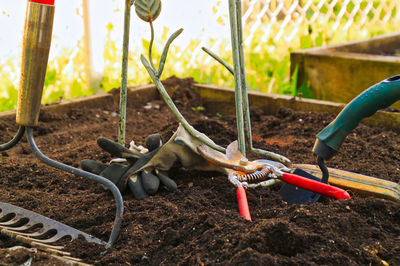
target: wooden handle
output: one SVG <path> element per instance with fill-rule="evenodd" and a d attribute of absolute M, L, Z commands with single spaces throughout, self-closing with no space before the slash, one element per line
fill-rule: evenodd
<path fill-rule="evenodd" d="M 24 31 L 21 71 L 18 94 L 17 112 L 16 121 L 19 125 L 31 127 L 37 125 L 38 120 L 43 89 L 51 42 L 55 5 L 45 5 L 44 2 L 49 3 L 55 1 L 35 0 L 37 1 L 29 0 L 27 7 Z"/>

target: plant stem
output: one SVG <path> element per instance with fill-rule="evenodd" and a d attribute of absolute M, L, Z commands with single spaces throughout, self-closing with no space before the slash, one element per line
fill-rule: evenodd
<path fill-rule="evenodd" d="M 132 1 L 130 0 L 126 0 L 125 3 L 124 24 L 123 43 L 123 48 L 122 65 L 121 76 L 120 99 L 120 115 L 118 137 L 118 143 L 123 146 L 125 146 L 126 126 L 126 117 L 127 95 L 127 77 L 128 67 L 129 45 L 130 21 L 130 17 Z"/>
<path fill-rule="evenodd" d="M 202 50 L 208 54 L 217 61 L 225 67 L 230 73 L 234 75 L 234 69 L 224 60 L 216 54 L 214 53 L 210 50 L 205 47 L 202 47 Z"/>
<path fill-rule="evenodd" d="M 232 52 L 234 61 L 235 92 L 238 135 L 238 139 L 239 149 L 244 156 L 246 151 L 256 153 L 268 158 L 279 161 L 286 165 L 291 163 L 289 159 L 281 155 L 260 149 L 254 148 L 252 142 L 251 121 L 249 107 L 245 66 L 243 46 L 242 12 L 241 7 L 241 0 L 229 0 L 229 8 L 231 31 Z"/>
<path fill-rule="evenodd" d="M 149 59 L 151 66 L 154 71 L 156 71 L 156 69 L 153 63 L 152 54 L 152 50 L 154 39 L 154 29 L 152 21 L 149 21 L 151 32 L 151 37 L 149 47 Z"/>
<path fill-rule="evenodd" d="M 168 53 L 169 48 L 171 44 L 183 31 L 183 29 L 181 28 L 172 34 L 168 39 L 164 47 L 161 57 L 158 70 L 156 74 L 157 74 L 157 77 L 160 78 L 162 74 L 165 64 Z"/>
<path fill-rule="evenodd" d="M 148 72 L 156 86 L 163 99 L 169 108 L 183 126 L 192 136 L 213 149 L 225 153 L 225 148 L 218 145 L 211 141 L 202 134 L 192 127 L 183 116 L 177 108 L 168 94 L 165 88 L 161 82 L 157 75 L 150 65 L 146 58 L 142 54 L 141 59 L 142 63 Z"/>
<path fill-rule="evenodd" d="M 239 151 L 246 157 L 246 146 L 244 133 L 243 114 L 243 107 L 242 92 L 241 94 L 242 88 L 242 83 L 240 80 L 241 75 L 240 58 L 238 38 L 237 20 L 236 15 L 237 17 L 235 2 L 235 0 L 229 0 L 229 11 L 231 34 L 231 39 L 234 68 L 235 92 L 236 114 L 237 123 L 238 141 Z"/>
<path fill-rule="evenodd" d="M 141 59 L 142 63 L 146 69 L 152 79 L 163 99 L 171 111 L 182 125 L 193 137 L 215 150 L 225 153 L 226 149 L 216 144 L 209 139 L 203 134 L 198 131 L 191 126 L 177 108 L 168 94 L 160 79 L 163 71 L 169 48 L 172 42 L 182 33 L 183 29 L 180 29 L 170 36 L 165 46 L 160 60 L 158 72 L 152 62 L 151 53 L 152 44 L 154 39 L 154 33 L 152 23 L 150 22 L 152 33 L 151 39 L 149 47 L 149 57 L 150 63 L 142 54 Z"/>
<path fill-rule="evenodd" d="M 243 103 L 242 103 L 244 119 L 244 124 L 245 146 L 247 151 L 251 151 L 252 147 L 252 141 L 251 124 L 248 99 L 247 86 L 245 66 L 243 46 L 243 36 L 242 21 L 242 17 L 241 0 L 235 0 L 236 18 L 236 24 L 238 48 L 240 75 L 241 89 L 242 99 Z"/>

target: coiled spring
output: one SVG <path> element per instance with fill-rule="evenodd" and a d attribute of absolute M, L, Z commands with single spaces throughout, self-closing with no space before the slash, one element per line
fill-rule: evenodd
<path fill-rule="evenodd" d="M 269 179 L 270 175 L 273 171 L 268 167 L 266 167 L 253 173 L 245 174 L 237 174 L 236 177 L 238 181 L 243 182 L 250 184 L 258 183 L 266 180 Z"/>

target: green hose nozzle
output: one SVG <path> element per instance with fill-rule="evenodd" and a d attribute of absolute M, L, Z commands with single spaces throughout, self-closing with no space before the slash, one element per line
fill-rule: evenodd
<path fill-rule="evenodd" d="M 356 127 L 363 118 L 371 116 L 379 110 L 388 107 L 400 99 L 400 75 L 396 75 L 380 82 L 372 86 L 363 92 L 351 101 L 330 124 L 317 134 L 317 139 L 314 145 L 313 150 L 314 154 L 318 155 L 323 159 L 327 160 L 336 154 L 347 135 Z"/>

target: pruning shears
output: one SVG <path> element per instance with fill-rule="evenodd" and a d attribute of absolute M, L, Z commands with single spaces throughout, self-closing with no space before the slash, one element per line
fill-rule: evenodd
<path fill-rule="evenodd" d="M 326 196 L 337 199 L 350 199 L 350 195 L 345 190 L 320 182 L 291 173 L 291 169 L 281 164 L 267 160 L 258 160 L 250 161 L 240 153 L 237 147 L 237 141 L 236 141 L 227 146 L 226 157 L 218 156 L 216 154 L 208 152 L 207 148 L 203 145 L 199 145 L 197 149 L 200 155 L 211 163 L 224 168 L 230 169 L 232 171 L 228 171 L 228 179 L 237 189 L 237 196 L 240 213 L 245 219 L 251 221 L 251 217 L 247 201 L 246 190 L 250 185 L 252 187 L 262 185 L 266 185 L 272 180 L 278 179 L 289 184 Z"/>

